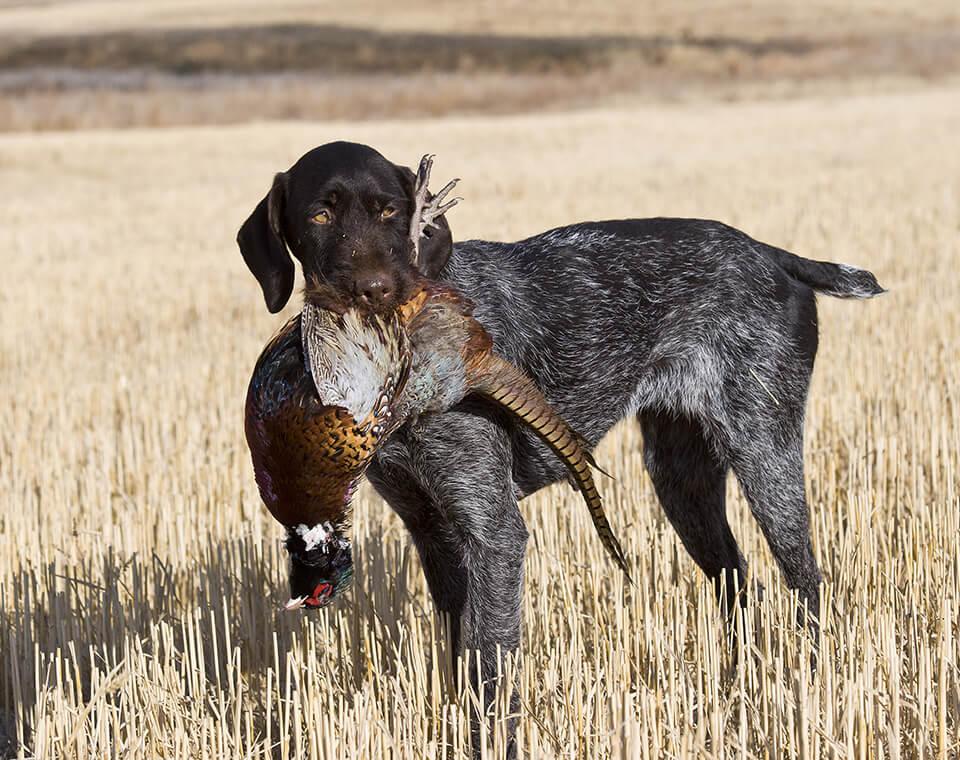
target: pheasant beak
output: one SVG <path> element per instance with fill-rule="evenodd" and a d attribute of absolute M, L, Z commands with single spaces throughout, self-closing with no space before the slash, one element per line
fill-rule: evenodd
<path fill-rule="evenodd" d="M 283 609 L 286 611 L 294 611 L 303 607 L 308 597 L 304 596 L 299 596 L 301 597 L 290 598 L 284 605 Z"/>
<path fill-rule="evenodd" d="M 332 584 L 324 582 L 317 585 L 311 595 L 292 598 L 284 605 L 284 611 L 294 611 L 305 607 L 312 608 L 317 608 L 325 606 L 329 601 L 333 594 L 334 590 Z"/>

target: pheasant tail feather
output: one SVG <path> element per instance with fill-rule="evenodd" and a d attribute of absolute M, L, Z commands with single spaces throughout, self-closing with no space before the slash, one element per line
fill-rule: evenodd
<path fill-rule="evenodd" d="M 471 366 L 468 376 L 470 389 L 501 405 L 532 429 L 536 434 L 564 463 L 587 504 L 594 526 L 607 552 L 630 581 L 629 567 L 624 552 L 607 519 L 601 498 L 591 473 L 591 467 L 598 469 L 585 439 L 572 429 L 550 405 L 531 379 L 511 364 L 491 353 L 485 353 L 480 360 Z"/>

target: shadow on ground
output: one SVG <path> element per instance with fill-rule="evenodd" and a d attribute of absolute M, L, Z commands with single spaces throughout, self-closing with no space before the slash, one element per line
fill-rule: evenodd
<path fill-rule="evenodd" d="M 37 717 L 75 719 L 89 702 L 121 709 L 121 698 L 102 691 L 114 670 L 142 673 L 145 667 L 158 668 L 181 690 L 172 697 L 180 704 L 194 702 L 200 711 L 213 707 L 242 676 L 247 694 L 266 690 L 266 672 L 272 668 L 271 685 L 278 695 L 287 688 L 289 654 L 298 664 L 322 651 L 324 672 L 343 686 L 342 695 L 347 704 L 366 675 L 372 647 L 379 653 L 383 678 L 390 678 L 402 664 L 388 654 L 403 651 L 402 614 L 431 615 L 406 589 L 407 551 L 405 541 L 367 538 L 355 548 L 358 559 L 355 587 L 345 600 L 323 613 L 281 611 L 286 589 L 285 557 L 280 549 L 246 537 L 210 547 L 202 561 L 184 567 L 173 567 L 161 557 L 123 556 L 113 552 L 69 569 L 52 562 L 40 568 L 25 568 L 14 577 L 0 616 L 5 652 L 0 665 L 0 757 L 15 756 L 19 744 L 30 750 Z M 264 735 L 267 720 L 273 721 L 272 736 L 281 736 L 276 710 L 267 716 L 264 700 L 259 698 L 252 718 L 255 735 Z M 92 725 L 95 714 L 82 716 Z"/>

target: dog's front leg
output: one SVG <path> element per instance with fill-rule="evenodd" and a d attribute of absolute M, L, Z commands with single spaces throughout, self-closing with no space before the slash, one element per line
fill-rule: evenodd
<path fill-rule="evenodd" d="M 498 673 L 503 673 L 501 659 L 519 648 L 524 556 L 528 534 L 519 510 L 513 482 L 511 449 L 505 429 L 480 406 L 464 405 L 462 410 L 424 416 L 405 431 L 406 459 L 403 469 L 411 471 L 417 484 L 414 494 L 389 494 L 390 469 L 380 468 L 371 478 L 401 515 L 414 538 L 438 612 L 450 614 L 455 651 L 469 658 L 468 671 L 483 698 L 485 715 L 474 714 L 474 744 L 479 752 L 482 730 L 487 730 L 486 745 L 491 746 L 491 709 L 496 694 Z M 510 689 L 510 715 L 515 715 L 519 703 L 515 683 L 499 683 L 500 688 Z M 513 741 L 515 718 L 510 718 L 505 730 L 510 742 L 507 756 L 514 756 Z"/>
<path fill-rule="evenodd" d="M 467 574 L 467 591 L 461 621 L 462 643 L 461 652 L 471 657 L 470 672 L 474 682 L 482 686 L 485 706 L 491 707 L 495 695 L 498 673 L 503 671 L 500 660 L 506 655 L 515 653 L 520 646 L 523 566 L 528 533 L 514 498 L 510 505 L 499 505 L 496 521 L 483 538 L 483 547 L 470 557 Z M 519 701 L 516 683 L 501 681 L 499 687 L 511 689 L 509 697 L 509 717 L 507 721 L 508 757 L 515 757 L 514 737 Z M 475 729 L 474 738 L 477 747 L 478 733 Z M 477 669 L 477 652 L 481 663 Z"/>

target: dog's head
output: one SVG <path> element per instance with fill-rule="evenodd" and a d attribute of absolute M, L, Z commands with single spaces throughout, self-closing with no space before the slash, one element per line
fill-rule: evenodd
<path fill-rule="evenodd" d="M 452 237 L 445 218 L 439 217 L 436 228 L 428 227 L 420 238 L 419 271 L 413 262 L 413 246 L 409 235 L 415 200 L 416 175 L 407 167 L 395 165 L 369 146 L 337 141 L 313 149 L 298 160 L 290 169 L 275 176 L 272 187 L 241 227 L 237 239 L 243 258 L 260 284 L 269 310 L 275 313 L 284 307 L 292 293 L 295 272 L 290 253 L 300 262 L 306 279 L 324 284 L 337 294 L 339 303 L 331 303 L 331 308 L 353 305 L 385 315 L 406 299 L 418 274 L 432 278 L 438 275 L 452 251 Z"/>

